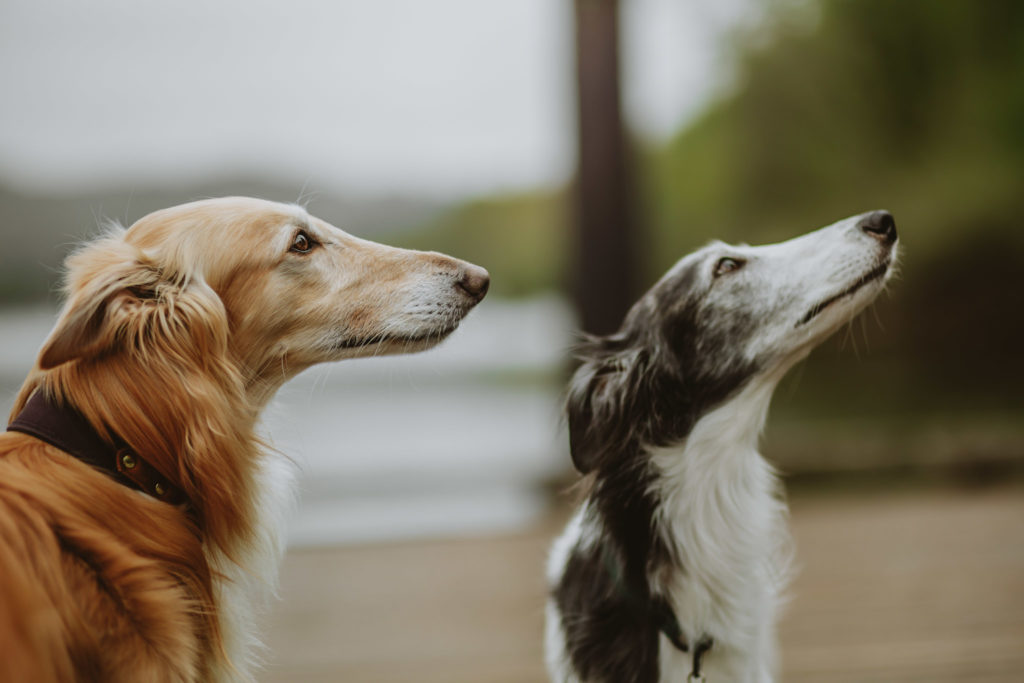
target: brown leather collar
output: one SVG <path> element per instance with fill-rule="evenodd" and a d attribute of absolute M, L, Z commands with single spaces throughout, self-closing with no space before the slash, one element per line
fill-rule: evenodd
<path fill-rule="evenodd" d="M 60 404 L 47 398 L 41 389 L 32 395 L 19 415 L 8 425 L 7 430 L 25 433 L 56 447 L 83 462 L 100 470 L 125 486 L 142 491 L 159 500 L 174 504 L 185 503 L 187 499 L 183 492 L 169 481 L 116 436 L 113 444 L 103 439 L 83 415 L 68 404 Z"/>

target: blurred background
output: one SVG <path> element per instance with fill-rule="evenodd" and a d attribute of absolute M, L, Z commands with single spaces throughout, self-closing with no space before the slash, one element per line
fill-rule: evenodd
<path fill-rule="evenodd" d="M 1024 675 L 1024 334 L 1024 5 L 1014 0 L 470 0 L 93 2 L 1 0 L 0 21 L 0 409 L 5 413 L 55 315 L 61 260 L 105 218 L 129 224 L 152 210 L 202 197 L 243 194 L 306 204 L 313 213 L 355 234 L 395 245 L 443 251 L 485 266 L 492 274 L 492 294 L 444 347 L 421 356 L 354 361 L 308 372 L 286 387 L 267 413 L 267 430 L 300 467 L 301 502 L 294 518 L 280 604 L 270 620 L 267 681 L 543 681 L 540 650 L 545 547 L 571 505 L 569 461 L 559 408 L 577 329 L 609 333 L 632 301 L 678 258 L 712 238 L 755 244 L 786 239 L 862 211 L 886 207 L 895 215 L 902 241 L 902 273 L 876 305 L 793 372 L 776 393 L 763 451 L 786 476 L 802 570 L 782 633 L 786 680 L 1021 680 Z"/>

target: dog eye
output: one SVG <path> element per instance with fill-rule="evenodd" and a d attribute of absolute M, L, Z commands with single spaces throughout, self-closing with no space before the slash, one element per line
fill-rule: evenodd
<path fill-rule="evenodd" d="M 716 265 L 714 271 L 714 276 L 718 277 L 727 273 L 737 271 L 746 263 L 744 261 L 728 257 L 726 257 L 719 260 Z"/>
<path fill-rule="evenodd" d="M 307 253 L 312 250 L 316 243 L 308 234 L 301 230 L 295 237 L 289 251 L 299 253 Z"/>

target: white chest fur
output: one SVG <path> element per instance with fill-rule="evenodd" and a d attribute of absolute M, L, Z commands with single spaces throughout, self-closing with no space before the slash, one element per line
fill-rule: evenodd
<path fill-rule="evenodd" d="M 652 590 L 667 596 L 689 642 L 694 643 L 706 634 L 714 638 L 714 647 L 704 659 L 708 680 L 769 681 L 775 664 L 774 623 L 780 594 L 788 576 L 790 547 L 785 521 L 787 508 L 778 495 L 774 471 L 756 450 L 775 383 L 766 379 L 748 386 L 730 401 L 702 417 L 683 444 L 651 451 L 652 464 L 659 474 L 655 484 L 661 502 L 655 517 L 659 532 L 678 557 L 683 571 L 651 578 Z M 662 681 L 685 681 L 690 669 L 689 656 L 663 641 L 661 649 Z"/>
<path fill-rule="evenodd" d="M 262 646 L 257 625 L 262 614 L 268 607 L 277 587 L 278 566 L 284 551 L 285 525 L 294 505 L 294 469 L 290 460 L 271 450 L 262 457 L 254 484 L 256 490 L 255 515 L 251 543 L 234 561 L 217 552 L 209 559 L 220 577 L 215 585 L 224 645 L 232 667 L 219 667 L 211 673 L 211 680 L 220 683 L 243 683 L 254 681 L 254 671 L 261 662 Z"/>

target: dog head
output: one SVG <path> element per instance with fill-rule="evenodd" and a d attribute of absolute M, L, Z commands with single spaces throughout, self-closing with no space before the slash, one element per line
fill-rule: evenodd
<path fill-rule="evenodd" d="M 314 363 L 368 355 L 421 351 L 442 341 L 486 294 L 489 280 L 486 270 L 444 255 L 397 249 L 354 237 L 295 206 L 245 198 L 223 198 L 196 202 L 151 213 L 125 231 L 116 228 L 110 236 L 90 244 L 68 261 L 68 299 L 57 325 L 38 356 L 43 371 L 71 361 L 122 353 L 145 353 L 165 336 L 185 336 L 200 355 L 212 344 L 224 343 L 250 383 L 261 380 L 275 385 Z"/>
<path fill-rule="evenodd" d="M 252 530 L 256 460 L 264 453 L 252 432 L 260 410 L 284 381 L 311 364 L 365 355 L 424 350 L 444 339 L 485 295 L 489 281 L 485 270 L 440 254 L 400 250 L 355 238 L 296 207 L 251 199 L 231 198 L 196 202 L 149 214 L 127 230 L 117 227 L 68 258 L 67 301 L 16 401 L 14 416 L 40 386 L 60 401 L 69 401 L 103 436 L 119 438 L 186 496 L 206 540 L 229 554 Z"/>
<path fill-rule="evenodd" d="M 755 377 L 764 376 L 774 382 L 821 341 L 870 303 L 883 288 L 895 258 L 897 235 L 893 219 L 887 212 L 878 211 L 849 218 L 798 238 L 772 245 L 752 247 L 713 243 L 683 258 L 633 306 L 617 334 L 588 340 L 581 349 L 584 362 L 574 377 L 567 403 L 572 455 L 577 468 L 586 473 L 631 439 L 658 446 L 685 437 L 699 417 L 728 398 Z"/>

